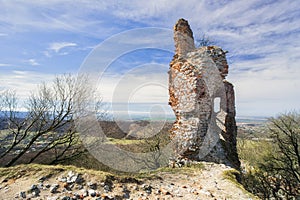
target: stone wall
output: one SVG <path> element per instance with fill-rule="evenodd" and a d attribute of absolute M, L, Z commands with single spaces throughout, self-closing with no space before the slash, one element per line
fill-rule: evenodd
<path fill-rule="evenodd" d="M 193 33 L 187 21 L 180 18 L 174 27 L 174 38 L 176 50 L 174 57 L 170 64 L 169 79 L 169 91 L 170 97 L 169 102 L 176 116 L 176 120 L 171 130 L 171 136 L 174 142 L 175 160 L 186 159 L 200 161 L 202 160 L 228 164 L 239 169 L 240 164 L 236 149 L 236 135 L 237 131 L 235 119 L 235 105 L 233 85 L 224 79 L 228 73 L 228 66 L 226 56 L 227 52 L 216 46 L 206 46 L 196 49 L 194 45 Z M 219 105 L 214 105 L 217 99 L 219 99 Z M 218 111 L 215 107 L 219 107 Z"/>

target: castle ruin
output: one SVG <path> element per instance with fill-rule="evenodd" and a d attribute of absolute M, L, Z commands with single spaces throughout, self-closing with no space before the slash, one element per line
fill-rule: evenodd
<path fill-rule="evenodd" d="M 204 46 L 199 48 L 195 48 L 193 34 L 187 21 L 180 18 L 174 27 L 174 37 L 176 52 L 170 64 L 169 77 L 169 103 L 175 113 L 176 119 L 171 130 L 171 136 L 174 142 L 175 160 L 185 159 L 195 161 L 208 161 L 227 164 L 236 168 L 240 168 L 240 162 L 238 158 L 236 146 L 236 140 L 237 130 L 235 118 L 235 99 L 233 85 L 226 80 L 225 78 L 228 73 L 228 64 L 226 58 L 227 52 L 216 46 Z"/>

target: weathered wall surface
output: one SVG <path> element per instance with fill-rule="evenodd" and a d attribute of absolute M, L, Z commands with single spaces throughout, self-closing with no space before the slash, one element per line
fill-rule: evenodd
<path fill-rule="evenodd" d="M 170 64 L 169 79 L 169 91 L 170 97 L 169 102 L 176 116 L 176 120 L 171 130 L 171 135 L 175 142 L 175 151 L 176 159 L 186 159 L 199 161 L 202 160 L 228 164 L 238 168 L 240 164 L 237 154 L 236 147 L 236 136 L 235 105 L 233 85 L 225 80 L 228 70 L 228 66 L 226 58 L 226 52 L 216 46 L 207 46 L 196 49 L 194 45 L 193 33 L 185 19 L 179 19 L 174 28 L 174 38 L 176 50 L 174 57 Z M 220 98 L 220 105 L 213 105 L 216 98 Z M 219 107 L 219 110 L 215 110 L 214 107 Z"/>

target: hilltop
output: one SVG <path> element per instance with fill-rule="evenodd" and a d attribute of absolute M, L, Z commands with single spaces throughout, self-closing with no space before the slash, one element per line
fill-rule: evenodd
<path fill-rule="evenodd" d="M 78 168 L 71 166 L 60 166 L 62 165 L 53 166 L 32 164 L 28 165 L 21 165 L 13 167 L 0 169 L 0 195 L 2 200 L 17 199 L 62 199 L 66 200 L 71 199 L 92 199 L 96 200 L 105 199 L 256 199 L 253 195 L 249 193 L 236 181 L 237 171 L 222 164 L 218 164 L 202 162 L 187 167 L 177 168 L 162 168 L 158 170 L 146 173 L 138 174 L 130 174 L 110 173 L 101 171 L 89 170 L 82 168 Z"/>

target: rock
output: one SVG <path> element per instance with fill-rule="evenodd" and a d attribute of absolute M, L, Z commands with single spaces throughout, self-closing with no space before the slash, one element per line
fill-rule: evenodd
<path fill-rule="evenodd" d="M 8 178 L 7 180 L 6 178 L 1 182 L 4 183 L 8 182 Z"/>
<path fill-rule="evenodd" d="M 46 176 L 43 176 L 37 180 L 40 182 L 44 182 L 47 178 Z"/>
<path fill-rule="evenodd" d="M 91 189 L 92 190 L 88 190 L 88 194 L 92 197 L 95 197 L 96 195 L 97 194 L 95 190 Z"/>
<path fill-rule="evenodd" d="M 69 171 L 68 174 L 67 179 L 67 183 L 75 183 L 77 180 L 79 176 L 80 175 L 71 171 Z"/>
<path fill-rule="evenodd" d="M 83 185 L 77 185 L 78 190 L 79 190 L 83 189 Z"/>
<path fill-rule="evenodd" d="M 76 199 L 74 200 L 78 199 L 82 199 L 81 198 L 80 194 L 76 193 L 74 193 L 72 199 Z"/>
<path fill-rule="evenodd" d="M 130 199 L 130 193 L 126 192 L 123 194 L 123 198 L 126 199 Z"/>
<path fill-rule="evenodd" d="M 64 184 L 63 182 L 63 188 L 67 189 L 67 190 L 71 189 L 68 187 L 70 186 L 69 183 L 65 182 Z"/>
<path fill-rule="evenodd" d="M 133 186 L 133 190 L 135 191 L 139 191 L 139 189 L 138 185 L 134 185 L 136 186 Z"/>
<path fill-rule="evenodd" d="M 32 185 L 30 189 L 30 191 L 33 197 L 35 197 L 39 196 L 40 192 L 40 190 L 37 185 Z"/>
<path fill-rule="evenodd" d="M 212 194 L 208 191 L 204 189 L 202 189 L 198 192 L 204 194 L 208 196 L 212 196 Z"/>
<path fill-rule="evenodd" d="M 87 184 L 90 189 L 96 190 L 97 188 L 97 183 L 89 182 Z"/>
<path fill-rule="evenodd" d="M 161 189 L 159 190 L 161 194 L 166 195 L 171 195 L 171 193 L 167 190 L 163 188 L 159 188 Z"/>
<path fill-rule="evenodd" d="M 57 179 L 60 180 L 58 181 L 65 183 L 63 182 L 67 182 L 67 177 L 62 177 Z"/>
<path fill-rule="evenodd" d="M 174 38 L 176 51 L 173 59 L 170 64 L 169 79 L 169 103 L 175 113 L 176 119 L 171 130 L 171 137 L 174 142 L 174 162 L 169 163 L 171 167 L 180 167 L 191 164 L 190 161 L 206 161 L 220 163 L 233 166 L 238 169 L 240 166 L 236 148 L 236 135 L 237 131 L 235 119 L 235 105 L 233 85 L 224 79 L 228 73 L 228 64 L 226 58 L 227 52 L 216 46 L 206 46 L 195 49 L 193 35 L 193 33 L 187 21 L 183 19 L 179 19 L 174 28 Z"/>
<path fill-rule="evenodd" d="M 26 192 L 22 191 L 23 192 L 20 192 L 19 196 L 22 198 L 26 198 Z"/>
<path fill-rule="evenodd" d="M 104 185 L 104 187 L 103 187 L 105 192 L 107 193 L 111 191 L 111 187 L 108 185 Z"/>
<path fill-rule="evenodd" d="M 43 189 L 44 187 L 43 183 L 40 183 L 36 186 L 40 189 Z"/>
<path fill-rule="evenodd" d="M 34 190 L 38 189 L 37 185 L 32 185 L 30 189 L 31 191 L 35 191 Z"/>
<path fill-rule="evenodd" d="M 143 183 L 142 187 L 147 194 L 151 194 L 152 192 L 152 186 L 144 184 Z"/>
<path fill-rule="evenodd" d="M 50 192 L 53 193 L 57 193 L 57 191 L 59 187 L 59 185 L 57 184 L 53 184 L 50 188 Z"/>
<path fill-rule="evenodd" d="M 89 196 L 89 194 L 87 190 L 83 189 L 82 191 L 81 189 L 81 193 L 83 197 L 85 197 Z"/>
<path fill-rule="evenodd" d="M 80 174 L 78 174 L 77 178 L 75 182 L 75 183 L 80 184 L 81 184 L 85 181 L 84 180 Z"/>
<path fill-rule="evenodd" d="M 100 185 L 102 187 L 106 186 L 105 185 L 105 182 L 101 182 Z"/>
<path fill-rule="evenodd" d="M 40 193 L 40 191 L 36 191 L 32 192 L 32 197 L 38 197 Z"/>

